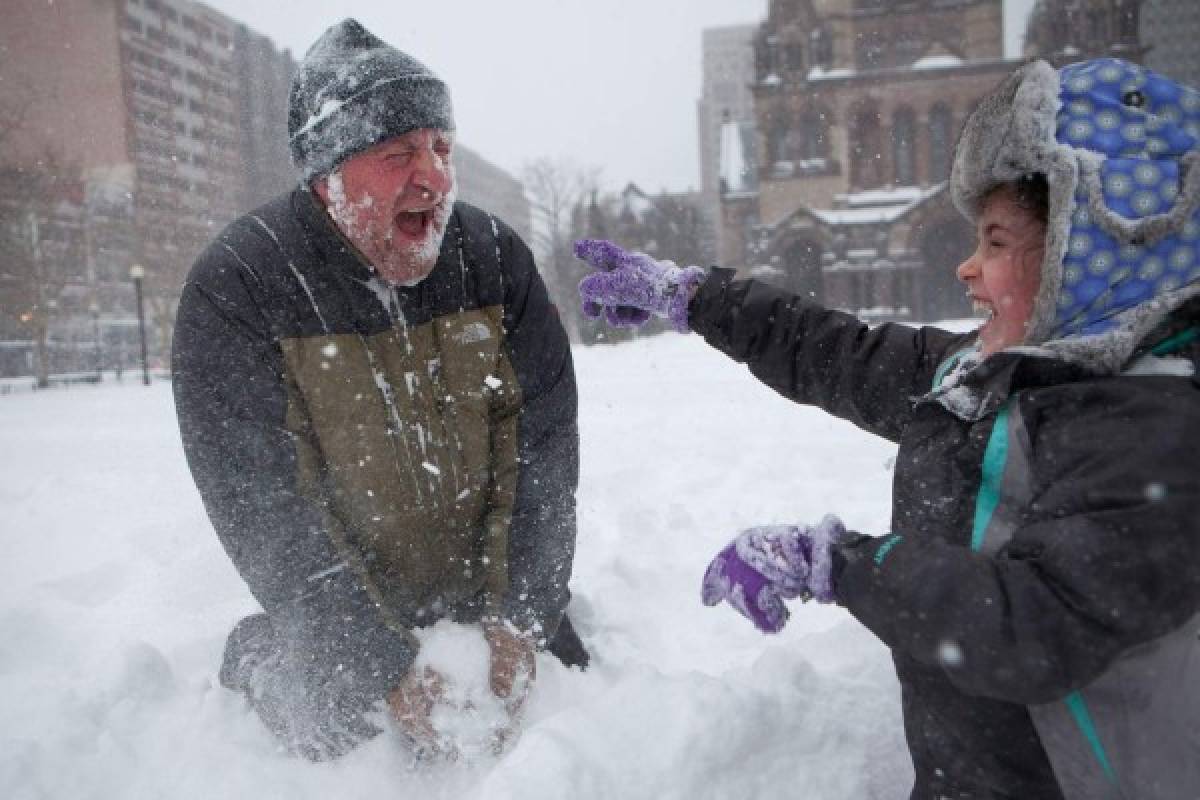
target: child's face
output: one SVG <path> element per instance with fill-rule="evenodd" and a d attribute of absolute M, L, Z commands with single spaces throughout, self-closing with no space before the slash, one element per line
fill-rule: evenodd
<path fill-rule="evenodd" d="M 987 198 L 977 225 L 978 246 L 974 254 L 957 269 L 958 278 L 964 283 L 977 311 L 989 315 L 980 329 L 979 337 L 983 356 L 1024 342 L 1041 278 L 1041 266 L 1044 250 L 1045 226 L 1034 214 L 1018 205 L 1013 187 L 1006 184 L 993 191 Z"/>

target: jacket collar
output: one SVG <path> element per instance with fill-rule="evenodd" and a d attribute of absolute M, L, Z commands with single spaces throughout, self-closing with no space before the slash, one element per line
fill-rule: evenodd
<path fill-rule="evenodd" d="M 936 402 L 964 421 L 976 421 L 992 414 L 1016 392 L 1021 389 L 1060 384 L 1079 380 L 1090 374 L 1083 366 L 1058 358 L 1055 354 L 1036 348 L 1020 347 L 1004 350 L 985 358 L 980 358 L 976 344 L 968 349 L 955 354 L 956 361 L 946 372 L 937 386 L 917 402 Z"/>
<path fill-rule="evenodd" d="M 307 185 L 298 187 L 293 193 L 292 204 L 310 245 L 318 255 L 320 262 L 362 282 L 367 282 L 374 274 L 374 270 L 364 256 L 341 232 L 332 221 L 319 197 Z"/>

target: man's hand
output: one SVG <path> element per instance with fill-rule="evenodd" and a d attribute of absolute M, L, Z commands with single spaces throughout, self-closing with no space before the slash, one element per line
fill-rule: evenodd
<path fill-rule="evenodd" d="M 484 635 L 491 651 L 490 670 L 490 687 L 496 696 L 507 701 L 510 711 L 515 714 L 523 704 L 536 672 L 534 639 L 530 635 L 521 633 L 504 622 L 490 622 L 483 625 Z"/>
<path fill-rule="evenodd" d="M 490 649 L 490 686 L 493 693 L 505 703 L 511 724 L 495 732 L 493 750 L 497 755 L 503 751 L 519 728 L 520 720 L 536 671 L 534 639 L 530 635 L 521 633 L 507 623 L 500 621 L 483 623 L 484 635 Z"/>
<path fill-rule="evenodd" d="M 432 723 L 431 717 L 433 706 L 444 697 L 446 685 L 444 678 L 430 666 L 422 669 L 412 668 L 399 686 L 387 695 L 386 701 L 401 729 L 409 738 L 418 752 L 438 756 L 442 751 L 440 738 Z"/>

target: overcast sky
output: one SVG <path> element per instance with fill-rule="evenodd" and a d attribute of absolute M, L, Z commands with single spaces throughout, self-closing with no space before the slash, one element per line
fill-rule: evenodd
<path fill-rule="evenodd" d="M 209 4 L 290 49 L 298 60 L 327 26 L 352 15 L 383 39 L 423 61 L 451 85 L 460 141 L 515 175 L 523 164 L 541 156 L 570 158 L 581 166 L 600 167 L 602 182 L 614 189 L 631 180 L 650 191 L 699 188 L 696 105 L 700 92 L 701 31 L 708 27 L 755 22 L 765 17 L 766 0 L 427 0 L 204 0 Z M 1024 19 L 1034 0 L 1006 0 L 1006 52 L 1018 51 Z"/>

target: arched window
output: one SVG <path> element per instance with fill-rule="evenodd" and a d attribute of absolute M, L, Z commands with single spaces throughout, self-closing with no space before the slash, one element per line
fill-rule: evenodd
<path fill-rule="evenodd" d="M 878 110 L 872 107 L 864 107 L 855 112 L 853 118 L 850 154 L 851 182 L 854 188 L 861 189 L 878 187 L 884 184 L 881 126 Z"/>
<path fill-rule="evenodd" d="M 804 143 L 802 139 L 802 131 L 795 127 L 788 127 L 784 135 L 784 143 L 782 149 L 782 157 L 776 160 L 792 162 L 802 158 Z"/>
<path fill-rule="evenodd" d="M 1118 0 L 1115 12 L 1118 16 L 1117 25 L 1117 36 L 1119 40 L 1127 42 L 1136 42 L 1139 34 L 1139 9 L 1138 4 L 1127 0 Z"/>
<path fill-rule="evenodd" d="M 773 35 L 760 35 L 755 40 L 754 49 L 756 77 L 760 82 L 776 71 L 777 37 Z"/>
<path fill-rule="evenodd" d="M 826 29 L 819 26 L 810 32 L 810 51 L 813 66 L 827 69 L 832 66 L 833 58 L 833 49 L 831 37 Z"/>
<path fill-rule="evenodd" d="M 790 161 L 792 157 L 789 151 L 789 146 L 793 144 L 793 137 L 789 137 L 788 125 L 783 119 L 777 119 L 768 123 L 767 146 L 767 163 L 771 165 L 781 162 Z"/>
<path fill-rule="evenodd" d="M 916 129 L 914 112 L 909 108 L 903 108 L 896 111 L 893 119 L 892 134 L 893 183 L 900 186 L 910 186 L 916 184 L 916 152 L 915 143 Z"/>
<path fill-rule="evenodd" d="M 786 69 L 791 72 L 803 72 L 805 69 L 804 48 L 799 42 L 790 42 L 784 47 L 785 61 Z"/>
<path fill-rule="evenodd" d="M 799 156 L 803 161 L 809 162 L 824 161 L 828 159 L 830 150 L 829 141 L 829 125 L 826 113 L 822 110 L 815 108 L 807 108 L 800 116 L 801 148 Z"/>
<path fill-rule="evenodd" d="M 950 110 L 946 105 L 939 103 L 932 108 L 929 115 L 929 169 L 931 182 L 940 182 L 948 179 L 951 170 L 953 139 L 953 118 Z"/>

